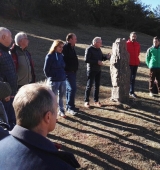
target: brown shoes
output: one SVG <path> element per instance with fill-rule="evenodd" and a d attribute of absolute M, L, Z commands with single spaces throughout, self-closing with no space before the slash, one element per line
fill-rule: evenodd
<path fill-rule="evenodd" d="M 99 102 L 94 102 L 94 106 L 99 107 L 101 107 L 101 103 Z M 84 105 L 84 107 L 89 108 L 90 108 L 90 106 L 89 102 L 85 102 Z"/>
<path fill-rule="evenodd" d="M 99 107 L 101 107 L 101 103 L 100 102 L 96 102 L 95 101 L 94 106 Z"/>

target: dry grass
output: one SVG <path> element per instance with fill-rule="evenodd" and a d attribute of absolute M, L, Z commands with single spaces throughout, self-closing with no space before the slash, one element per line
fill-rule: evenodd
<path fill-rule="evenodd" d="M 83 109 L 83 105 L 84 91 L 86 83 L 86 65 L 83 60 L 84 50 L 90 43 L 94 36 L 102 36 L 104 46 L 102 49 L 104 53 L 111 52 L 111 46 L 116 38 L 127 38 L 130 32 L 112 28 L 97 28 L 90 26 L 83 26 L 81 25 L 76 28 L 60 28 L 60 27 L 43 24 L 37 22 L 25 23 L 17 21 L 3 20 L 5 19 L 0 18 L 0 24 L 10 29 L 14 35 L 19 31 L 24 31 L 29 34 L 30 44 L 29 50 L 31 51 L 35 64 L 37 80 L 42 80 L 45 78 L 42 70 L 43 68 L 44 58 L 53 40 L 59 38 L 65 41 L 65 37 L 68 32 L 75 32 L 78 38 L 78 41 L 76 49 L 79 56 L 79 70 L 77 74 L 77 88 L 76 104 L 80 109 L 80 113 L 74 117 L 67 115 L 67 119 L 60 118 L 55 130 L 47 136 L 52 140 L 62 144 L 62 149 L 69 151 L 75 154 L 78 160 L 81 165 L 81 169 L 92 170 L 113 170 L 117 169 L 136 170 L 156 170 L 160 169 L 160 117 L 158 113 L 160 97 L 149 98 L 148 93 L 148 70 L 144 62 L 146 49 L 152 44 L 152 37 L 147 35 L 138 33 L 138 40 L 142 45 L 142 49 L 140 57 L 141 61 L 141 64 L 138 70 L 138 74 L 136 84 L 136 91 L 139 98 L 135 100 L 130 99 L 129 104 L 117 105 L 109 101 L 111 87 L 111 83 L 109 69 L 109 62 L 106 61 L 102 69 L 103 71 L 101 82 L 100 99 L 103 104 L 102 108 Z M 91 101 L 93 102 L 91 95 Z"/>

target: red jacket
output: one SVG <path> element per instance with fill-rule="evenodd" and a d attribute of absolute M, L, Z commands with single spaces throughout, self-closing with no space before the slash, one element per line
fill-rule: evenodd
<path fill-rule="evenodd" d="M 138 66 L 140 63 L 139 57 L 140 51 L 140 45 L 137 41 L 133 42 L 129 40 L 128 40 L 126 44 L 127 44 L 127 50 L 130 56 L 130 58 L 129 65 Z"/>

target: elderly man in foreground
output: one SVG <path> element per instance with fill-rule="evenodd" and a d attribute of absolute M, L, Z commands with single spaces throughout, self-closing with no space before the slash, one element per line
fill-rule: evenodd
<path fill-rule="evenodd" d="M 54 130 L 56 124 L 57 112 L 57 104 L 56 99 L 54 94 L 49 87 L 44 84 L 38 84 L 32 83 L 34 84 L 25 85 L 21 87 L 14 99 L 13 104 L 15 111 L 17 120 L 17 124 L 11 132 L 9 136 L 0 141 L 0 169 L 3 170 L 7 169 L 8 170 L 18 169 L 25 170 L 71 170 L 79 167 L 79 165 L 73 154 L 61 151 L 56 148 L 55 144 L 46 138 L 48 133 Z"/>

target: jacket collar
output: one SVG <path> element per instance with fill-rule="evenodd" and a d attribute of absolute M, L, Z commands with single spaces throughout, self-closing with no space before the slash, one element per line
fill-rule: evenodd
<path fill-rule="evenodd" d="M 159 47 L 158 45 L 157 47 L 153 45 L 152 47 L 156 49 L 160 48 Z"/>
<path fill-rule="evenodd" d="M 7 47 L 0 43 L 0 49 L 2 49 L 2 50 L 7 52 L 8 50 L 9 52 L 9 47 Z"/>
<path fill-rule="evenodd" d="M 97 50 L 101 49 L 99 48 L 97 48 L 92 44 L 89 46 Z"/>
<path fill-rule="evenodd" d="M 27 46 L 26 48 L 22 50 L 22 48 L 14 43 L 11 48 L 11 51 L 15 51 L 18 50 L 23 51 L 27 50 Z"/>
<path fill-rule="evenodd" d="M 66 44 L 71 48 L 74 49 L 75 46 L 71 46 L 71 43 L 67 42 Z"/>
<path fill-rule="evenodd" d="M 136 43 L 138 41 L 134 40 L 136 41 L 131 41 L 129 38 L 127 42 Z"/>
<path fill-rule="evenodd" d="M 39 134 L 22 127 L 18 125 L 16 125 L 13 130 L 9 132 L 12 136 L 16 138 L 33 146 L 38 148 L 49 152 L 53 152 L 57 151 L 57 149 L 53 143 L 46 138 Z"/>

